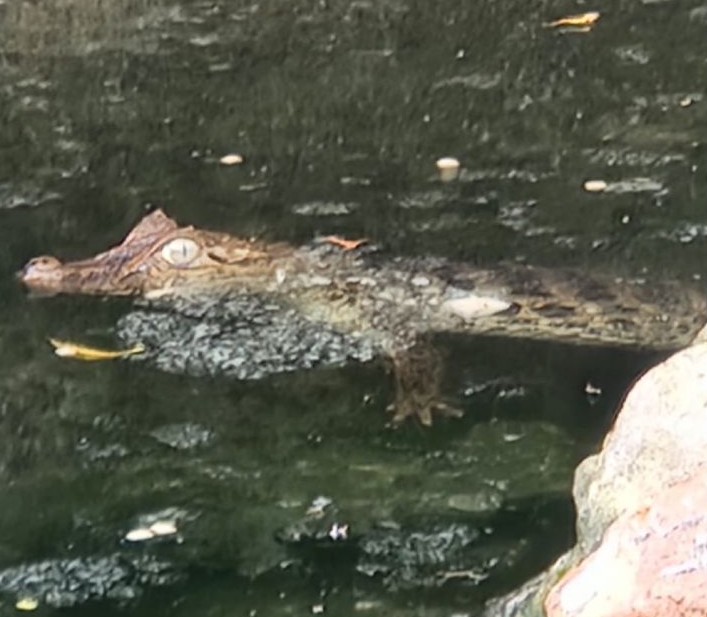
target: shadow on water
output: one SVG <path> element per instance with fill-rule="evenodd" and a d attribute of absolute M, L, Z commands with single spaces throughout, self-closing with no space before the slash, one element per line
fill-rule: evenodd
<path fill-rule="evenodd" d="M 212 2 L 42 0 L 1 4 L 3 47 L 0 51 L 0 492 L 0 614 L 10 613 L 18 596 L 37 597 L 43 610 L 65 606 L 72 614 L 107 613 L 285 614 L 295 611 L 414 615 L 473 611 L 487 597 L 506 591 L 543 567 L 572 542 L 571 479 L 577 460 L 597 448 L 629 383 L 661 354 L 489 338 L 445 337 L 445 393 L 466 412 L 427 431 L 411 423 L 396 431 L 385 427 L 392 386 L 383 362 L 287 375 L 250 383 L 162 374 L 137 362 L 103 365 L 71 363 L 52 356 L 45 339 L 51 335 L 115 345 L 115 323 L 131 303 L 70 298 L 28 299 L 11 276 L 29 257 L 50 251 L 68 259 L 92 254 L 118 241 L 150 204 L 161 204 L 181 222 L 297 243 L 326 232 L 369 237 L 391 254 L 440 255 L 486 265 L 508 260 L 591 269 L 652 280 L 672 278 L 698 285 L 705 256 L 705 5 L 667 1 L 608 6 L 598 26 L 588 34 L 560 34 L 542 24 L 574 8 L 561 3 L 380 1 Z M 126 541 L 126 533 L 158 521 L 175 522 L 179 533 L 140 542 Z M 452 154 L 464 163 L 459 180 L 444 185 L 435 177 L 434 160 Z M 604 179 L 611 188 L 598 195 L 581 190 L 588 178 Z M 231 151 L 245 155 L 244 165 L 224 167 L 217 160 Z"/>

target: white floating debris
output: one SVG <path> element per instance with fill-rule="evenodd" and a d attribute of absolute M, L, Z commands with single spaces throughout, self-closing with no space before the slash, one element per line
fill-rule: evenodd
<path fill-rule="evenodd" d="M 466 320 L 494 315 L 508 309 L 513 305 L 509 301 L 489 296 L 483 296 L 471 294 L 465 297 L 447 300 L 442 304 L 442 308 Z"/>
<path fill-rule="evenodd" d="M 172 535 L 177 533 L 177 528 L 176 521 L 170 520 L 163 520 L 152 523 L 148 529 L 154 536 L 163 536 Z"/>
<path fill-rule="evenodd" d="M 141 542 L 149 540 L 155 537 L 155 533 L 149 528 L 137 528 L 128 532 L 125 536 L 125 540 L 131 542 Z"/>
<path fill-rule="evenodd" d="M 320 614 L 324 613 L 325 609 L 324 605 L 322 604 L 316 604 L 312 606 L 311 610 L 312 614 Z"/>
<path fill-rule="evenodd" d="M 345 540 L 348 538 L 349 527 L 348 524 L 342 524 L 334 523 L 328 533 L 329 538 L 334 541 Z"/>
<path fill-rule="evenodd" d="M 435 162 L 439 173 L 439 177 L 442 182 L 447 182 L 452 181 L 458 178 L 460 169 L 460 162 L 456 158 L 450 157 L 442 157 Z"/>
<path fill-rule="evenodd" d="M 233 153 L 222 156 L 219 160 L 219 164 L 226 166 L 230 166 L 242 164 L 244 161 L 244 157 L 241 155 L 236 153 Z"/>
<path fill-rule="evenodd" d="M 586 396 L 589 403 L 593 406 L 599 400 L 602 394 L 602 389 L 596 386 L 589 381 L 585 383 L 584 392 Z"/>
<path fill-rule="evenodd" d="M 590 192 L 602 192 L 606 190 L 608 186 L 607 182 L 603 180 L 598 179 L 598 180 L 586 180 L 583 186 L 585 191 Z"/>
<path fill-rule="evenodd" d="M 602 389 L 593 385 L 590 381 L 585 384 L 585 388 L 584 390 L 587 395 L 592 395 L 597 396 L 602 394 Z"/>

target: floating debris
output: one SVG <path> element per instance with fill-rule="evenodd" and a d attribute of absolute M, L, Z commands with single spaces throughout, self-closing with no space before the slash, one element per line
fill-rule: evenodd
<path fill-rule="evenodd" d="M 595 405 L 600 399 L 602 395 L 602 389 L 587 381 L 584 388 L 584 392 L 587 400 L 590 405 Z"/>
<path fill-rule="evenodd" d="M 439 177 L 442 182 L 449 182 L 457 179 L 460 171 L 460 163 L 456 158 L 450 157 L 442 157 L 435 162 L 439 173 Z"/>
<path fill-rule="evenodd" d="M 153 535 L 158 537 L 163 536 L 173 535 L 177 533 L 178 529 L 177 528 L 176 521 L 172 520 L 163 520 L 161 521 L 157 521 L 150 525 L 148 529 Z"/>
<path fill-rule="evenodd" d="M 349 524 L 343 524 L 333 523 L 327 535 L 334 541 L 339 541 L 348 539 L 349 529 Z"/>
<path fill-rule="evenodd" d="M 546 27 L 559 28 L 587 29 L 581 31 L 586 31 L 595 25 L 601 16 L 599 12 L 592 11 L 584 13 L 571 15 L 549 22 L 545 24 Z"/>
<path fill-rule="evenodd" d="M 134 355 L 140 354 L 145 352 L 145 346 L 138 344 L 131 348 L 122 350 L 109 350 L 89 347 L 71 342 L 50 338 L 49 341 L 54 348 L 54 352 L 57 356 L 75 359 L 85 361 L 104 361 L 118 359 L 122 359 Z"/>
<path fill-rule="evenodd" d="M 606 190 L 608 186 L 607 182 L 603 180 L 586 180 L 583 186 L 584 190 L 588 192 L 602 192 Z"/>
<path fill-rule="evenodd" d="M 598 396 L 602 394 L 602 389 L 598 387 L 593 385 L 592 383 L 588 381 L 585 385 L 584 391 L 586 395 Z"/>
<path fill-rule="evenodd" d="M 244 161 L 244 157 L 241 155 L 236 153 L 233 153 L 222 156 L 219 160 L 220 165 L 228 166 L 241 165 Z"/>
<path fill-rule="evenodd" d="M 129 542 L 143 542 L 154 538 L 156 534 L 149 528 L 138 528 L 128 531 L 125 536 L 125 540 Z"/>
<path fill-rule="evenodd" d="M 129 542 L 146 542 L 155 538 L 162 538 L 175 535 L 178 532 L 176 519 L 161 519 L 152 522 L 148 527 L 143 521 L 143 526 L 132 529 L 125 534 L 125 539 Z"/>
<path fill-rule="evenodd" d="M 33 611 L 37 609 L 39 605 L 39 601 L 32 597 L 24 597 L 18 599 L 15 605 L 15 607 L 18 611 L 22 611 L 26 612 Z"/>

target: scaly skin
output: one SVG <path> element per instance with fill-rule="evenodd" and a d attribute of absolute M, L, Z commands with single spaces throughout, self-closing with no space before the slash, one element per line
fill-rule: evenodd
<path fill-rule="evenodd" d="M 585 343 L 673 350 L 688 345 L 705 322 L 705 298 L 677 284 L 647 284 L 638 280 L 603 279 L 585 274 L 514 265 L 484 270 L 439 259 L 387 259 L 362 251 L 346 251 L 328 246 L 298 248 L 285 244 L 246 240 L 226 234 L 181 227 L 159 210 L 147 215 L 119 245 L 86 260 L 64 263 L 53 257 L 38 257 L 28 262 L 19 277 L 30 290 L 46 294 L 60 293 L 197 299 L 214 293 L 263 297 L 292 308 L 309 320 L 371 341 L 392 359 L 397 374 L 396 420 L 415 413 L 428 425 L 434 409 L 450 410 L 436 402 L 437 358 L 423 342 L 428 333 L 443 331 L 492 334 Z"/>

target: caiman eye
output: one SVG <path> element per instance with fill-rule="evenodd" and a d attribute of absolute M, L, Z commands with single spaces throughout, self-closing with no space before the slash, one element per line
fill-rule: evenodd
<path fill-rule="evenodd" d="M 176 238 L 163 246 L 161 253 L 162 257 L 170 264 L 176 266 L 185 266 L 192 262 L 200 253 L 200 246 L 193 240 L 186 238 Z"/>

